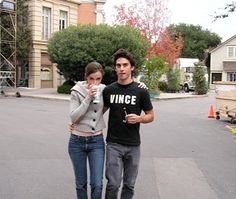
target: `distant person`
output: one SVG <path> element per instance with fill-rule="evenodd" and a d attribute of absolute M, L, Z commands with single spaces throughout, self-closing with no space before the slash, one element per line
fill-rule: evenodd
<path fill-rule="evenodd" d="M 132 73 L 135 68 L 135 62 L 132 55 L 127 50 L 119 49 L 114 55 L 114 61 L 115 69 L 118 79 L 117 81 L 106 87 L 103 91 L 103 95 L 104 105 L 106 109 L 110 108 L 106 143 L 107 141 L 106 152 L 106 174 L 107 182 L 105 199 L 117 199 L 120 185 L 123 179 L 123 185 L 121 195 L 121 199 L 129 199 L 133 198 L 134 192 L 134 188 L 138 172 L 140 157 L 140 135 L 139 131 L 140 127 L 140 123 L 148 123 L 153 121 L 154 117 L 153 107 L 147 90 L 145 89 L 138 88 L 138 83 L 134 82 L 132 78 Z M 140 113 L 144 110 L 144 114 Z"/>

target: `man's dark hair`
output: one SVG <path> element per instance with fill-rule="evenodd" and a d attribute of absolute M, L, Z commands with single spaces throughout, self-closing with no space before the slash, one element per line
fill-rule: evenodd
<path fill-rule="evenodd" d="M 135 62 L 132 54 L 126 50 L 124 49 L 120 49 L 116 51 L 113 56 L 113 63 L 115 67 L 117 59 L 121 58 L 125 58 L 130 61 L 131 66 L 135 66 Z"/>

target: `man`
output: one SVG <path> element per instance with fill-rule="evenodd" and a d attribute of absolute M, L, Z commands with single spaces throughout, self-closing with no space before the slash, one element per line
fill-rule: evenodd
<path fill-rule="evenodd" d="M 106 173 L 107 183 L 105 199 L 117 199 L 119 188 L 121 184 L 123 175 L 123 186 L 121 194 L 121 199 L 129 199 L 133 198 L 134 192 L 134 187 L 138 172 L 140 156 L 140 136 L 139 131 L 140 127 L 140 123 L 148 123 L 153 121 L 154 117 L 153 107 L 152 106 L 149 95 L 146 89 L 139 88 L 137 83 L 132 80 L 132 73 L 135 67 L 135 63 L 132 55 L 128 51 L 121 49 L 114 54 L 114 60 L 115 70 L 117 74 L 118 80 L 105 88 L 103 92 L 104 108 L 110 108 L 108 125 L 108 129 L 106 141 L 107 141 L 106 156 Z M 143 110 L 144 114 L 140 115 Z"/>

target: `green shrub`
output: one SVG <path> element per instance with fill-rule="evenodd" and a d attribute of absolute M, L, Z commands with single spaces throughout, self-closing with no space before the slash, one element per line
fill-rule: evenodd
<path fill-rule="evenodd" d="M 111 26 L 103 24 L 96 25 L 88 24 L 86 25 L 71 26 L 61 31 L 55 32 L 48 42 L 48 52 L 50 59 L 53 63 L 57 63 L 57 67 L 61 74 L 67 79 L 71 79 L 75 81 L 80 80 L 84 78 L 84 67 L 89 63 L 93 61 L 97 61 L 105 67 L 105 71 L 107 68 L 114 69 L 113 63 L 111 57 L 118 49 L 122 48 L 126 49 L 132 53 L 134 57 L 137 69 L 141 67 L 144 63 L 146 54 L 149 47 L 149 43 L 147 41 L 137 29 L 129 26 Z M 116 76 L 112 73 L 106 73 L 106 76 L 103 81 L 107 84 L 116 80 Z M 107 76 L 111 74 L 113 76 Z"/>
<path fill-rule="evenodd" d="M 168 88 L 168 85 L 166 81 L 160 81 L 158 84 L 158 89 L 159 87 L 160 91 L 166 92 Z"/>
<path fill-rule="evenodd" d="M 180 72 L 181 71 L 177 70 L 170 69 L 167 73 L 168 88 L 168 92 L 174 93 L 179 91 L 181 89 L 180 84 Z"/>
<path fill-rule="evenodd" d="M 205 76 L 205 69 L 200 65 L 196 65 L 195 68 L 193 75 L 193 82 L 195 86 L 195 93 L 198 95 L 206 94 L 208 89 L 207 86 L 207 84 Z"/>
<path fill-rule="evenodd" d="M 57 88 L 57 92 L 60 93 L 66 94 L 70 94 L 71 90 L 71 88 L 75 85 L 74 81 L 70 80 L 66 80 L 68 81 L 65 81 L 62 85 Z"/>
<path fill-rule="evenodd" d="M 149 90 L 149 92 L 155 93 L 159 93 L 158 83 L 161 76 L 165 73 L 166 69 L 166 64 L 163 58 L 159 57 L 155 56 L 157 57 L 154 57 L 149 60 L 148 59 L 142 69 L 142 72 L 144 76 L 144 79 L 140 81 L 142 81 L 145 83 Z"/>
<path fill-rule="evenodd" d="M 66 80 L 63 84 L 63 85 L 67 85 L 74 86 L 75 84 L 76 83 L 72 80 Z"/>

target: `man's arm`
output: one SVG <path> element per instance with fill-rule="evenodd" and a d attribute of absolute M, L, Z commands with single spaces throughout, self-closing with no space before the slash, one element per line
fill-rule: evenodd
<path fill-rule="evenodd" d="M 150 111 L 144 111 L 145 114 L 143 115 L 130 114 L 126 115 L 127 122 L 131 124 L 140 123 L 149 123 L 153 121 L 154 119 L 154 111 L 152 110 L 148 110 Z"/>
<path fill-rule="evenodd" d="M 102 110 L 103 114 L 110 108 L 106 107 L 103 107 L 103 112 Z"/>
<path fill-rule="evenodd" d="M 153 109 L 149 111 L 144 111 L 145 114 L 140 116 L 140 121 L 138 122 L 143 123 L 149 123 L 153 121 L 154 119 L 154 113 Z"/>

